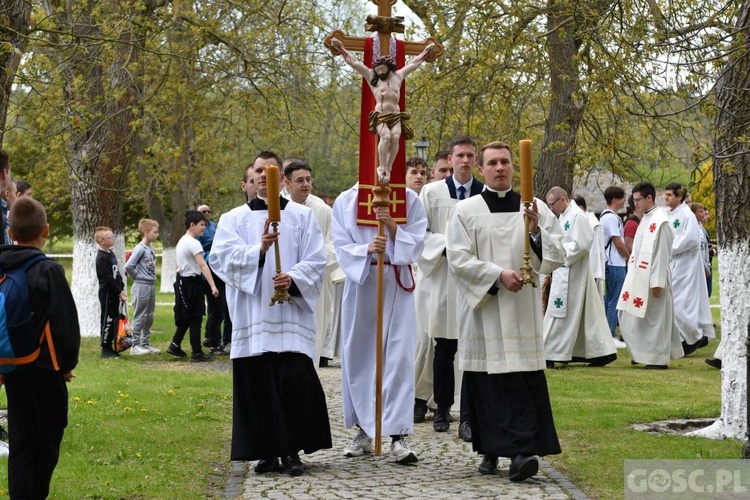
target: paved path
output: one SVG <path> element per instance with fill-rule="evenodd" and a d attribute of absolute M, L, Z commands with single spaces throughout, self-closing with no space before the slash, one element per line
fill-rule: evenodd
<path fill-rule="evenodd" d="M 457 438 L 457 423 L 452 424 L 449 433 L 435 433 L 429 416 L 425 423 L 415 425 L 415 434 L 408 439 L 409 446 L 419 455 L 419 463 L 411 465 L 397 465 L 390 456 L 390 438 L 384 436 L 381 456 L 367 455 L 355 458 L 344 458 L 343 449 L 356 432 L 344 428 L 342 414 L 340 366 L 335 360 L 329 367 L 320 370 L 321 382 L 326 393 L 334 448 L 300 456 L 306 467 L 305 474 L 296 478 L 280 473 L 257 475 L 251 470 L 254 463 L 234 462 L 225 493 L 225 498 L 255 499 L 260 498 L 283 499 L 373 499 L 426 499 L 435 500 L 461 498 L 545 499 L 587 498 L 557 471 L 544 462 L 540 473 L 532 479 L 519 483 L 510 483 L 507 472 L 508 460 L 501 459 L 497 476 L 484 476 L 478 473 L 479 457 L 471 449 L 471 445 Z"/>

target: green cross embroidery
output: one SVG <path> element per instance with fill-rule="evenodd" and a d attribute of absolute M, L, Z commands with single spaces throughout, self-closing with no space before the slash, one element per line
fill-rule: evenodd
<path fill-rule="evenodd" d="M 555 307 L 557 308 L 561 308 L 563 305 L 563 300 L 560 298 L 556 298 L 554 302 Z"/>
<path fill-rule="evenodd" d="M 570 222 L 568 221 L 567 220 L 564 226 L 565 231 L 568 231 L 570 227 Z"/>
<path fill-rule="evenodd" d="M 680 226 L 680 222 L 679 219 L 677 219 L 673 222 L 673 226 L 675 229 L 679 227 Z"/>

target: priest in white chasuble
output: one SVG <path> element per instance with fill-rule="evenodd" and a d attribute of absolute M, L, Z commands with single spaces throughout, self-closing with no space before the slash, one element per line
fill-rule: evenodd
<path fill-rule="evenodd" d="M 343 409 L 346 427 L 359 426 L 358 433 L 344 450 L 345 456 L 356 457 L 372 451 L 375 428 L 377 273 L 377 253 L 384 253 L 383 286 L 384 291 L 383 330 L 382 433 L 391 436 L 391 454 L 398 463 L 410 463 L 418 460 L 417 454 L 410 450 L 403 436 L 413 433 L 415 383 L 414 368 L 416 321 L 415 315 L 414 282 L 411 266 L 422 253 L 426 227 L 425 212 L 415 192 L 406 188 L 406 223 L 397 226 L 389 213 L 389 207 L 375 207 L 377 218 L 386 225 L 385 236 L 378 236 L 377 226 L 357 225 L 358 184 L 338 196 L 333 208 L 333 241 L 339 265 L 346 275 L 341 322 L 341 360 Z"/>
<path fill-rule="evenodd" d="M 697 349 L 708 345 L 708 340 L 715 337 L 713 322 L 708 295 L 706 287 L 701 287 L 701 283 L 705 282 L 705 273 L 700 248 L 702 230 L 690 207 L 684 201 L 687 195 L 687 189 L 679 183 L 671 183 L 665 187 L 665 199 L 669 213 L 670 227 L 674 235 L 671 266 L 675 313 L 675 322 L 682 338 L 685 355 L 689 355 Z"/>
<path fill-rule="evenodd" d="M 460 202 L 455 207 L 447 229 L 447 254 L 449 267 L 458 287 L 457 320 L 459 326 L 459 366 L 464 372 L 464 381 L 467 385 L 474 450 L 484 456 L 478 470 L 484 474 L 496 473 L 499 456 L 512 458 L 508 476 L 513 481 L 522 481 L 538 472 L 538 455 L 556 454 L 561 452 L 554 424 L 545 375 L 542 308 L 538 274 L 549 274 L 564 262 L 563 233 L 555 216 L 540 199 L 527 208 L 522 205 L 520 195 L 511 189 L 513 166 L 510 146 L 497 140 L 484 146 L 479 155 L 480 174 L 484 176 L 486 188 L 482 194 Z M 530 238 L 532 278 L 536 287 L 524 286 L 520 271 L 523 264 L 524 246 L 526 238 Z M 529 218 L 529 233 L 525 230 L 524 217 Z"/>
<path fill-rule="evenodd" d="M 670 265 L 671 250 L 674 236 L 669 227 L 669 218 L 665 209 L 655 204 L 656 190 L 652 184 L 643 182 L 635 186 L 632 192 L 634 203 L 644 212 L 634 239 L 626 277 L 617 306 L 619 313 L 620 331 L 635 364 L 644 364 L 646 369 L 667 369 L 670 360 L 684 356 L 680 335 L 674 321 L 674 309 Z"/>
<path fill-rule="evenodd" d="M 568 194 L 563 188 L 555 186 L 546 194 L 546 203 L 558 218 L 564 233 L 563 244 L 566 253 L 565 264 L 553 272 L 548 304 L 544 318 L 544 334 L 546 358 L 550 367 L 556 362 L 587 362 L 591 366 L 603 366 L 617 359 L 616 350 L 610 333 L 603 302 L 599 294 L 590 263 L 593 248 L 596 244 L 595 233 L 584 211 L 568 198 Z"/>
<path fill-rule="evenodd" d="M 326 259 L 323 237 L 312 210 L 280 197 L 281 219 L 276 233 L 269 225 L 267 168 L 281 165 L 281 159 L 272 152 L 264 151 L 255 159 L 251 174 L 257 189 L 257 198 L 223 215 L 218 224 L 210 258 L 212 270 L 226 283 L 227 303 L 232 321 L 233 407 L 232 460 L 259 460 L 254 471 L 262 473 L 283 469 L 291 475 L 298 475 L 305 471 L 298 454 L 301 449 L 308 454 L 332 446 L 325 396 L 313 363 L 316 335 L 315 310 L 325 271 Z M 276 288 L 288 290 L 292 301 L 270 305 Z M 276 274 L 275 244 L 279 247 L 282 273 Z M 281 175 L 274 169 L 273 175 Z"/>

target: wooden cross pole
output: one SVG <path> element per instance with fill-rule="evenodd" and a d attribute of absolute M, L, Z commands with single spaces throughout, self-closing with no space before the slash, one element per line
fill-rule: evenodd
<path fill-rule="evenodd" d="M 375 400 L 375 452 L 376 456 L 381 456 L 382 411 L 383 343 L 384 277 L 384 254 L 379 252 L 377 262 L 377 283 L 376 292 L 377 296 L 376 313 L 376 377 Z M 391 33 L 404 33 L 403 17 L 392 17 L 392 7 L 398 0 L 370 0 L 379 7 L 377 15 L 371 15 L 366 18 L 366 30 L 371 31 L 377 31 L 380 44 L 380 56 L 389 56 Z M 340 54 L 331 44 L 332 39 L 336 38 L 341 41 L 347 50 L 365 52 L 366 38 L 348 37 L 340 30 L 335 30 L 324 39 L 325 46 L 329 48 L 334 55 Z M 415 42 L 403 41 L 405 55 L 418 55 L 432 42 L 438 49 L 425 59 L 429 62 L 433 62 L 443 51 L 442 46 L 431 37 L 422 42 Z M 393 202 L 390 198 L 391 189 L 388 182 L 382 183 L 376 173 L 377 185 L 372 189 L 374 197 L 371 202 L 372 206 L 390 206 Z M 385 233 L 384 222 L 378 221 L 378 235 L 382 237 Z M 374 170 L 379 165 L 378 149 L 376 146 L 374 157 Z M 372 110 L 362 109 L 361 113 L 368 113 Z"/>

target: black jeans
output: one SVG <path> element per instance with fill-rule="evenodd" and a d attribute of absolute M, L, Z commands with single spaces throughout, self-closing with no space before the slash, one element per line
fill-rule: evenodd
<path fill-rule="evenodd" d="M 189 337 L 193 355 L 202 352 L 201 341 L 201 335 L 202 317 L 192 317 L 187 324 L 181 323 L 176 329 L 172 342 L 180 347 L 186 333 L 189 329 Z"/>

